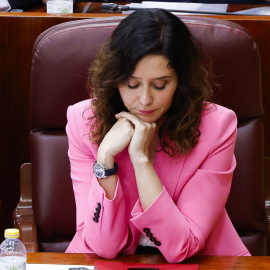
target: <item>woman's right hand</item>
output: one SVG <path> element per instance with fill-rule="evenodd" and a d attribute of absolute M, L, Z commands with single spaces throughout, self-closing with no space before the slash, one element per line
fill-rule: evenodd
<path fill-rule="evenodd" d="M 122 118 L 117 121 L 106 135 L 100 145 L 98 149 L 97 160 L 98 163 L 102 163 L 104 165 L 109 169 L 114 167 L 114 159 L 116 155 L 120 153 L 126 148 L 134 134 L 134 127 L 131 122 L 124 118 Z M 114 196 L 115 191 L 117 182 L 117 178 L 116 175 L 111 175 L 104 181 L 99 179 L 98 181 L 105 191 L 106 193 L 106 197 L 111 200 Z"/>
<path fill-rule="evenodd" d="M 101 155 L 101 153 L 105 154 L 106 156 L 110 156 L 114 158 L 116 155 L 120 153 L 127 147 L 131 140 L 133 136 L 135 128 L 133 124 L 128 120 L 125 118 L 120 118 L 113 126 L 108 133 L 107 133 L 99 147 L 98 154 L 99 155 Z"/>

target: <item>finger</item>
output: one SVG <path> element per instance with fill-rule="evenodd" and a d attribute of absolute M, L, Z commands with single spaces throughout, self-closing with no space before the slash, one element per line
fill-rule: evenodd
<path fill-rule="evenodd" d="M 131 122 L 134 126 L 138 126 L 142 124 L 146 124 L 148 123 L 144 122 L 136 116 L 128 112 L 123 112 L 125 111 L 121 112 L 115 115 L 117 119 L 121 118 L 125 118 Z"/>
<path fill-rule="evenodd" d="M 150 123 L 153 129 L 156 129 L 156 125 L 157 126 L 155 122 L 151 123 Z"/>
<path fill-rule="evenodd" d="M 122 111 L 122 112 L 115 114 L 115 116 L 117 119 L 124 118 L 128 118 L 125 116 L 130 115 L 135 117 L 137 116 L 135 116 L 129 112 Z"/>
<path fill-rule="evenodd" d="M 122 132 L 123 132 L 123 127 L 127 132 L 127 133 L 131 140 L 132 136 L 133 137 L 135 129 L 134 125 L 129 120 L 125 118 L 122 117 L 118 119 L 117 123 L 119 123 L 119 127 Z"/>

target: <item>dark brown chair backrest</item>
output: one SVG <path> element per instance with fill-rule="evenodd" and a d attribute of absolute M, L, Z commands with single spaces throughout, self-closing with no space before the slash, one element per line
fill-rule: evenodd
<path fill-rule="evenodd" d="M 38 232 L 40 251 L 64 251 L 75 232 L 75 204 L 70 176 L 69 161 L 67 155 L 68 146 L 65 131 L 67 106 L 88 98 L 86 87 L 88 69 L 102 43 L 107 39 L 122 17 L 103 18 L 75 21 L 58 25 L 48 30 L 37 39 L 33 51 L 31 82 L 31 126 L 30 139 L 33 185 L 33 206 Z M 226 207 L 234 225 L 242 239 L 253 255 L 264 255 L 266 250 L 266 229 L 264 218 L 263 142 L 262 106 L 260 61 L 258 47 L 249 33 L 239 25 L 224 20 L 196 17 L 181 17 L 192 32 L 200 41 L 205 52 L 212 60 L 213 68 L 220 87 L 215 93 L 215 102 L 227 107 L 235 111 L 239 120 L 236 148 L 237 168 L 235 172 L 230 196 Z"/>

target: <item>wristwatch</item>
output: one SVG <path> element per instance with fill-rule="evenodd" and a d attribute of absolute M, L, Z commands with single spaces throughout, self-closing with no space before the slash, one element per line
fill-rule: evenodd
<path fill-rule="evenodd" d="M 96 177 L 102 179 L 100 178 L 105 178 L 112 175 L 116 174 L 118 170 L 118 165 L 115 161 L 114 163 L 114 167 L 111 169 L 106 168 L 103 164 L 99 163 L 98 164 L 96 160 L 95 164 L 94 162 L 93 171 Z"/>

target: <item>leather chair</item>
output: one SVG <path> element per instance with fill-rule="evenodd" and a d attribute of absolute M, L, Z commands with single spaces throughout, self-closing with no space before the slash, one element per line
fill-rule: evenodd
<path fill-rule="evenodd" d="M 52 27 L 39 36 L 33 48 L 31 79 L 31 106 L 30 115 L 31 129 L 30 133 L 31 165 L 27 164 L 22 167 L 32 171 L 32 180 L 33 196 L 32 201 L 28 200 L 29 208 L 33 202 L 34 219 L 37 233 L 28 238 L 31 251 L 37 251 L 64 252 L 75 232 L 75 205 L 70 174 L 69 161 L 67 155 L 68 144 L 65 131 L 66 119 L 66 110 L 69 105 L 88 98 L 86 87 L 88 69 L 102 43 L 106 40 L 123 16 L 74 21 Z M 238 117 L 238 134 L 235 152 L 238 165 L 234 175 L 231 191 L 226 207 L 233 224 L 252 255 L 265 255 L 267 240 L 267 221 L 265 217 L 265 207 L 263 165 L 263 112 L 261 90 L 261 80 L 260 59 L 257 45 L 247 30 L 237 24 L 222 20 L 210 18 L 182 16 L 183 21 L 187 24 L 191 31 L 201 42 L 203 48 L 208 56 L 205 60 L 207 66 L 211 60 L 219 87 L 215 90 L 214 101 L 235 111 Z M 23 215 L 19 212 L 23 209 L 19 205 L 14 213 L 15 223 L 19 227 L 23 226 Z M 35 233 L 35 229 L 30 229 L 26 231 Z M 38 242 L 38 248 L 33 244 Z"/>

